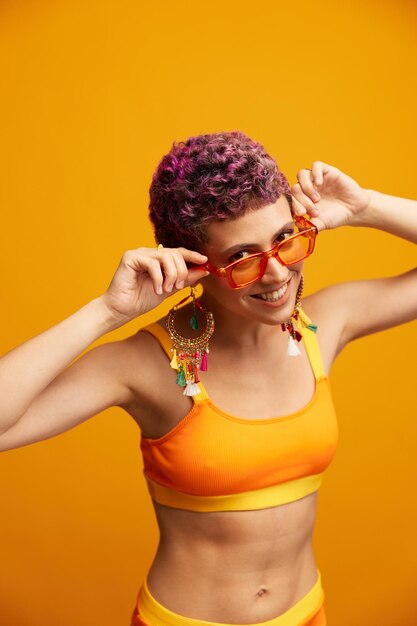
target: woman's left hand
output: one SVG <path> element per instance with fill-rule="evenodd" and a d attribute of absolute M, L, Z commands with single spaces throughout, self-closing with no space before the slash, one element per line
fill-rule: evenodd
<path fill-rule="evenodd" d="M 361 213 L 365 211 L 370 201 L 370 195 L 368 190 L 364 189 L 354 180 L 335 167 L 320 161 L 314 161 L 311 169 L 300 169 L 297 174 L 298 183 L 291 187 L 291 192 L 294 202 L 295 215 L 301 215 L 308 213 L 311 217 L 311 222 L 315 224 L 319 230 L 330 229 L 346 225 L 353 225 Z M 318 199 L 315 199 L 314 194 L 318 194 Z"/>

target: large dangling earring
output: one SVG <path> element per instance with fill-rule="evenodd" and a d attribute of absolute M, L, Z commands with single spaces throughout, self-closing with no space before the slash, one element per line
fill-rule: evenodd
<path fill-rule="evenodd" d="M 281 324 L 281 327 L 284 332 L 288 329 L 289 335 L 287 353 L 290 356 L 297 356 L 301 354 L 297 344 L 302 338 L 301 332 L 294 327 L 294 322 L 316 333 L 318 328 L 307 316 L 304 311 L 300 311 L 301 303 L 301 297 L 304 286 L 304 276 L 302 273 L 300 281 L 297 291 L 296 298 L 295 307 L 290 319 L 286 322 Z"/>
<path fill-rule="evenodd" d="M 208 365 L 209 341 L 214 331 L 215 324 L 213 313 L 204 308 L 195 296 L 194 288 L 192 287 L 189 295 L 171 308 L 168 314 L 166 323 L 168 332 L 172 342 L 172 348 L 173 356 L 171 362 L 171 367 L 177 370 L 177 376 L 176 383 L 185 388 L 184 395 L 193 396 L 200 393 L 200 389 L 197 383 L 200 382 L 198 371 L 207 371 Z M 191 297 L 193 300 L 193 312 L 190 322 L 191 328 L 197 331 L 199 327 L 198 323 L 197 308 L 206 318 L 206 328 L 199 338 L 191 339 L 183 337 L 176 331 L 174 324 L 175 313 L 181 305 Z"/>

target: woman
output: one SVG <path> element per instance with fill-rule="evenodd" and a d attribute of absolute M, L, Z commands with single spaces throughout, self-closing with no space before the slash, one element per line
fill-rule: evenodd
<path fill-rule="evenodd" d="M 150 213 L 159 247 L 126 251 L 106 292 L 57 325 L 4 355 L 0 361 L 0 388 L 8 390 L 7 412 L 2 410 L 0 447 L 6 450 L 51 437 L 70 428 L 110 406 L 122 406 L 141 428 L 144 469 L 160 529 L 160 544 L 132 614 L 132 625 L 263 624 L 270 626 L 325 626 L 324 592 L 312 547 L 318 488 L 337 448 L 338 429 L 328 381 L 331 363 L 349 341 L 417 318 L 417 269 L 390 278 L 334 284 L 302 299 L 303 262 L 312 253 L 318 231 L 345 225 L 374 227 L 417 242 L 417 202 L 365 189 L 335 167 L 319 161 L 297 173 L 298 183 L 292 187 L 260 144 L 238 131 L 200 135 L 174 145 L 156 169 L 150 191 Z M 163 318 L 125 339 L 95 347 L 69 367 L 70 362 L 100 336 L 157 307 L 169 294 L 201 282 L 204 295 L 196 299 L 193 290 Z"/>

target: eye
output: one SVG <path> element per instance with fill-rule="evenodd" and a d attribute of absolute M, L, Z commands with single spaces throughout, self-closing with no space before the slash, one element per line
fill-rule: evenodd
<path fill-rule="evenodd" d="M 294 234 L 294 230 L 290 230 L 292 231 L 286 231 L 280 234 L 277 240 L 282 240 L 288 238 L 289 236 Z"/>
<path fill-rule="evenodd" d="M 239 251 L 233 255 L 228 259 L 228 262 L 232 262 L 237 260 L 243 258 L 248 255 L 252 253 L 246 250 L 241 250 L 243 251 Z"/>
<path fill-rule="evenodd" d="M 244 257 L 254 253 L 257 251 L 244 250 L 242 250 L 237 252 L 228 259 L 229 264 L 230 263 L 237 260 L 244 258 Z M 281 233 L 275 238 L 275 242 L 283 241 L 284 240 L 288 238 L 289 236 L 294 234 L 294 229 L 286 231 L 285 231 Z"/>

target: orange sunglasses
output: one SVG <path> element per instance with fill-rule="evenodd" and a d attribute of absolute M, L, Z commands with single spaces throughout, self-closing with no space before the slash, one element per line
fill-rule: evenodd
<path fill-rule="evenodd" d="M 227 280 L 229 285 L 234 289 L 242 288 L 251 284 L 262 278 L 266 270 L 269 257 L 275 257 L 282 265 L 287 266 L 295 264 L 311 255 L 314 249 L 316 237 L 318 233 L 317 227 L 311 222 L 303 216 L 296 216 L 294 223 L 298 231 L 278 243 L 269 251 L 255 253 L 221 267 L 213 265 L 209 262 L 198 267 L 205 269 L 212 274 Z"/>

